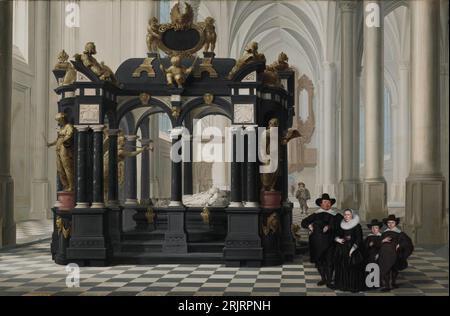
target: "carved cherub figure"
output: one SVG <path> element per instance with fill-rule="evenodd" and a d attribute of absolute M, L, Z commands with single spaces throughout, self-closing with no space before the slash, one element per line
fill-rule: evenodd
<path fill-rule="evenodd" d="M 160 41 L 161 37 L 159 30 L 160 24 L 159 26 L 158 20 L 155 16 L 149 20 L 149 21 L 147 29 L 147 35 L 146 40 L 148 51 L 154 53 L 158 52 L 158 42 Z"/>
<path fill-rule="evenodd" d="M 165 71 L 162 65 L 160 66 L 162 70 L 166 72 L 166 78 L 169 85 L 173 85 L 176 83 L 177 87 L 182 88 L 185 82 L 188 75 L 192 72 L 193 66 L 187 68 L 181 65 L 181 57 L 176 55 L 177 56 L 172 56 L 170 60 L 171 62 L 171 66 L 167 69 Z"/>

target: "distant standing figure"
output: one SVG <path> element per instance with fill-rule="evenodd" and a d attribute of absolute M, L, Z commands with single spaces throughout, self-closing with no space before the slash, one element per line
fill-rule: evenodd
<path fill-rule="evenodd" d="M 304 183 L 303 182 L 299 182 L 301 183 L 298 183 L 298 188 L 295 195 L 299 202 L 301 211 L 301 214 L 307 214 L 308 209 L 307 202 L 310 198 L 310 193 L 308 189 L 306 188 Z"/>

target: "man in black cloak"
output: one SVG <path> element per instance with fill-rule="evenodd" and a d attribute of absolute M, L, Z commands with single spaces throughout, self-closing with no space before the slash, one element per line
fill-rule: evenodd
<path fill-rule="evenodd" d="M 329 288 L 334 288 L 333 279 L 333 264 L 332 260 L 333 256 L 334 239 L 337 228 L 343 218 L 340 214 L 331 209 L 332 206 L 337 200 L 330 198 L 328 194 L 324 193 L 321 198 L 316 199 L 316 203 L 320 208 L 315 212 L 307 217 L 301 222 L 301 226 L 306 229 L 309 229 L 309 242 L 310 262 L 315 263 L 315 264 L 322 279 L 316 284 L 321 286 L 326 284 Z"/>
<path fill-rule="evenodd" d="M 381 222 L 376 219 L 372 219 L 370 223 L 367 224 L 367 227 L 372 231 L 368 235 L 364 241 L 364 252 L 365 266 L 372 263 L 378 263 L 379 251 L 381 244 L 382 237 L 381 236 L 381 229 L 383 226 L 383 222 Z M 366 271 L 366 278 L 371 273 Z"/>
<path fill-rule="evenodd" d="M 408 264 L 407 259 L 412 253 L 414 249 L 412 241 L 408 236 L 397 227 L 399 223 L 400 219 L 395 217 L 395 215 L 389 215 L 388 218 L 383 219 L 384 224 L 388 226 L 381 236 L 382 241 L 379 251 L 378 263 L 380 268 L 382 291 L 389 291 L 393 288 L 397 288 L 396 279 L 399 272 L 407 268 Z"/>

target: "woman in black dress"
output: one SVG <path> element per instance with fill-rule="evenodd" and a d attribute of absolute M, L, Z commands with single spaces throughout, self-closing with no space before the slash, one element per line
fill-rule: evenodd
<path fill-rule="evenodd" d="M 335 275 L 335 283 L 336 289 L 344 291 L 358 292 L 364 289 L 364 260 L 362 252 L 363 246 L 363 238 L 361 225 L 359 224 L 360 220 L 358 215 L 354 213 L 352 209 L 344 209 L 344 218 L 339 225 L 335 239 L 336 244 L 334 253 Z"/>

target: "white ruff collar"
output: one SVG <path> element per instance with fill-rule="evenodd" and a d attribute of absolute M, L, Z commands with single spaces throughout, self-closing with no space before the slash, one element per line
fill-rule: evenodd
<path fill-rule="evenodd" d="M 401 233 L 401 230 L 397 227 L 393 228 L 395 229 L 385 228 L 387 229 L 383 232 L 388 232 L 390 231 L 398 233 Z"/>
<path fill-rule="evenodd" d="M 337 214 L 336 211 L 332 210 L 333 209 L 328 210 L 324 210 L 320 208 L 319 209 L 315 211 L 315 215 L 316 214 L 320 213 L 325 212 L 329 214 L 334 216 L 335 215 Z"/>
<path fill-rule="evenodd" d="M 352 219 L 348 222 L 347 222 L 344 220 L 342 220 L 340 225 L 342 229 L 347 230 L 354 228 L 354 227 L 360 223 L 360 219 L 358 215 L 354 214 Z"/>
<path fill-rule="evenodd" d="M 381 236 L 381 235 L 380 231 L 378 234 L 369 233 L 368 236 Z"/>

